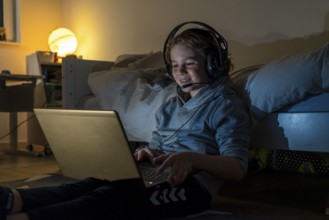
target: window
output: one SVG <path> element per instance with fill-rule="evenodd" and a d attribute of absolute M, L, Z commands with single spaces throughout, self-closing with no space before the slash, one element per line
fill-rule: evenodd
<path fill-rule="evenodd" d="M 19 0 L 0 0 L 0 39 L 1 41 L 18 42 L 20 41 L 19 20 Z M 1 31 L 1 27 L 5 28 L 5 34 Z"/>
<path fill-rule="evenodd" d="M 0 0 L 0 27 L 3 27 L 4 26 L 3 17 L 3 0 Z"/>

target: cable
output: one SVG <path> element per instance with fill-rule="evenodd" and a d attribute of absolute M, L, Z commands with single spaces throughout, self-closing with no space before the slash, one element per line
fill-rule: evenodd
<path fill-rule="evenodd" d="M 0 140 L 1 140 L 10 135 L 18 130 L 18 128 L 28 121 L 35 117 L 35 114 L 33 114 L 25 120 L 21 122 L 10 131 L 6 134 L 5 134 L 2 136 L 0 136 Z"/>
<path fill-rule="evenodd" d="M 165 139 L 160 142 L 161 147 L 165 142 L 169 140 L 181 130 L 186 124 L 192 120 L 192 119 L 196 114 L 198 112 L 201 110 L 201 106 L 202 107 L 206 104 L 208 103 L 204 103 L 198 107 L 198 109 L 193 112 L 193 113 L 181 126 L 174 130 L 174 131 L 170 136 L 165 138 Z"/>

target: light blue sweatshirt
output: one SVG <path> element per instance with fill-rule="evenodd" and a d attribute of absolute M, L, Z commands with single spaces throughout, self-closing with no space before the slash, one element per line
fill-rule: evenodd
<path fill-rule="evenodd" d="M 229 79 L 222 79 L 206 86 L 194 97 L 190 99 L 186 102 L 178 95 L 162 105 L 156 113 L 156 121 L 157 129 L 153 134 L 149 147 L 155 149 L 160 149 L 166 153 L 190 151 L 196 152 L 204 154 L 229 156 L 237 158 L 242 168 L 247 172 L 248 162 L 248 152 L 250 141 L 251 124 L 243 102 L 236 94 Z M 216 194 L 223 181 L 209 175 L 202 170 L 193 176 L 209 191 L 212 196 Z"/>

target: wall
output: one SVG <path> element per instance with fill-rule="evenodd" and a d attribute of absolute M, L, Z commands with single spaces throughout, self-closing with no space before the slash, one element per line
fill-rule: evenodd
<path fill-rule="evenodd" d="M 230 50 L 236 69 L 252 64 L 263 63 L 282 55 L 319 46 L 328 40 L 329 22 L 329 0 L 291 0 L 287 1 L 283 0 L 184 0 L 74 0 L 64 0 L 63 5 L 63 23 L 71 28 L 77 34 L 79 41 L 78 53 L 86 59 L 114 60 L 119 54 L 128 53 L 143 53 L 152 51 L 162 50 L 163 43 L 171 29 L 179 23 L 184 21 L 197 20 L 205 22 L 217 29 L 229 42 Z"/>
<path fill-rule="evenodd" d="M 20 0 L 20 6 L 21 42 L 16 45 L 12 45 L 0 44 L 0 71 L 3 69 L 9 69 L 12 73 L 25 74 L 26 70 L 26 65 L 25 60 L 27 55 L 38 50 L 48 50 L 48 46 L 47 42 L 48 36 L 52 29 L 61 25 L 62 21 L 61 8 L 61 0 Z M 9 124 L 8 120 L 9 114 L 7 113 L 0 113 L 0 137 L 9 132 Z M 19 128 L 18 132 L 20 141 L 26 141 L 26 123 Z M 19 113 L 19 122 L 26 120 L 26 113 Z M 0 142 L 9 141 L 8 136 L 7 138 L 0 140 Z"/>

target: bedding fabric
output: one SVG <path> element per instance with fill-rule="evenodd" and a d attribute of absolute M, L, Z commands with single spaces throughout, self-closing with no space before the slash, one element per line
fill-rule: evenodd
<path fill-rule="evenodd" d="M 326 92 L 319 95 L 312 96 L 308 96 L 297 102 L 293 104 L 288 105 L 278 111 L 283 112 L 294 113 L 313 112 L 329 112 L 329 93 L 327 92 Z"/>
<path fill-rule="evenodd" d="M 138 55 L 128 55 L 120 56 L 117 61 L 110 70 L 94 72 L 89 75 L 88 83 L 97 99 L 100 100 L 100 109 L 107 109 L 116 110 L 119 114 L 130 141 L 138 141 L 149 142 L 151 139 L 151 134 L 155 127 L 155 112 L 161 104 L 175 95 L 176 84 L 168 80 L 161 50 L 160 52 Z M 263 65 L 252 66 L 230 74 L 238 93 L 246 103 L 250 110 L 250 114 L 253 120 L 257 121 L 271 113 L 279 110 L 286 106 L 297 102 L 308 96 L 313 96 L 329 91 L 329 45 L 327 44 L 320 48 L 283 57 Z"/>
<path fill-rule="evenodd" d="M 175 95 L 176 84 L 169 80 L 165 71 L 163 62 L 162 53 L 158 52 L 156 53 L 151 53 L 132 63 L 129 63 L 128 67 L 120 68 L 116 64 L 114 68 L 109 70 L 94 72 L 89 75 L 88 81 L 93 93 L 100 101 L 100 108 L 106 110 L 116 110 L 120 116 L 124 128 L 130 141 L 150 142 L 152 133 L 155 129 L 155 112 L 163 102 L 165 102 Z M 132 60 L 131 56 L 125 55 L 125 59 Z M 124 59 L 120 59 L 120 63 L 127 63 Z M 132 58 L 136 58 L 135 54 Z"/>
<path fill-rule="evenodd" d="M 277 111 L 285 106 L 296 102 L 309 95 L 316 95 L 324 92 L 329 91 L 329 56 L 328 43 L 322 47 L 314 50 L 291 55 L 277 59 L 264 65 L 249 67 L 239 71 L 232 73 L 232 79 L 239 93 L 246 102 L 250 109 L 252 117 L 253 117 L 257 120 L 267 115 L 272 112 Z"/>
<path fill-rule="evenodd" d="M 76 107 L 78 108 L 92 110 L 96 110 L 101 109 L 100 102 L 99 98 L 95 96 L 91 95 L 89 96 L 84 97 L 82 101 L 78 104 L 81 104 Z"/>

